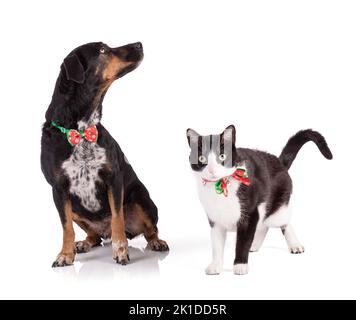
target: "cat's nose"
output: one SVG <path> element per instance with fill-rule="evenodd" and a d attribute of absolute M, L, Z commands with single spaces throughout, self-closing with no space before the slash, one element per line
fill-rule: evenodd
<path fill-rule="evenodd" d="M 215 176 L 215 171 L 213 167 L 209 167 L 208 165 L 208 171 L 211 175 Z"/>

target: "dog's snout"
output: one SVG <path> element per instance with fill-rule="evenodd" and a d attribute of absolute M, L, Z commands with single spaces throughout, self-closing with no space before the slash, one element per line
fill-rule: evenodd
<path fill-rule="evenodd" d="M 117 57 L 123 61 L 135 63 L 137 63 L 136 66 L 138 66 L 138 64 L 143 58 L 143 47 L 141 42 L 134 42 L 136 43 L 132 43 L 113 49 L 112 50 L 112 51 Z"/>
<path fill-rule="evenodd" d="M 141 42 L 137 42 L 133 44 L 133 47 L 138 50 L 141 50 L 143 47 Z"/>

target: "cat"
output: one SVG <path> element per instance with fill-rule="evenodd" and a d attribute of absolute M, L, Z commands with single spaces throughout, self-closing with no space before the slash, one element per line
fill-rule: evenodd
<path fill-rule="evenodd" d="M 262 244 L 269 228 L 274 227 L 280 227 L 291 253 L 295 254 L 304 253 L 304 248 L 298 240 L 290 223 L 290 211 L 288 207 L 292 191 L 292 180 L 287 172 L 301 147 L 308 141 L 313 141 L 326 159 L 332 159 L 332 154 L 323 136 L 319 133 L 310 129 L 300 131 L 290 138 L 279 157 L 261 151 L 244 148 L 236 148 L 236 128 L 231 124 L 221 134 L 215 135 L 202 136 L 192 129 L 187 129 L 187 136 L 190 149 L 190 165 L 196 177 L 200 200 L 206 212 L 211 228 L 212 254 L 213 258 L 211 263 L 206 269 L 206 273 L 210 275 L 220 274 L 223 269 L 224 246 L 227 231 L 237 231 L 236 249 L 233 272 L 240 275 L 248 273 L 248 259 L 250 251 L 258 251 Z"/>

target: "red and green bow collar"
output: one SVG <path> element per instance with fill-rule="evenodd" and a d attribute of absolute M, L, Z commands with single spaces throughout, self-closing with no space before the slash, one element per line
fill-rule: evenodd
<path fill-rule="evenodd" d="M 248 169 L 247 171 L 246 161 L 244 161 L 239 163 L 235 166 L 235 170 L 233 174 L 229 176 L 223 178 L 217 181 L 213 181 L 205 179 L 202 179 L 203 184 L 205 185 L 209 182 L 213 182 L 215 187 L 215 190 L 217 194 L 224 194 L 225 197 L 229 196 L 228 195 L 228 185 L 230 184 L 230 180 L 233 179 L 238 181 L 247 186 L 249 186 L 251 182 L 248 175 Z"/>
<path fill-rule="evenodd" d="M 51 125 L 56 128 L 60 130 L 61 132 L 65 134 L 68 142 L 71 146 L 74 146 L 78 144 L 82 138 L 90 142 L 97 142 L 98 136 L 98 131 L 96 126 L 94 125 L 87 128 L 83 131 L 80 130 L 70 129 L 65 128 L 58 125 L 54 122 L 51 122 Z"/>

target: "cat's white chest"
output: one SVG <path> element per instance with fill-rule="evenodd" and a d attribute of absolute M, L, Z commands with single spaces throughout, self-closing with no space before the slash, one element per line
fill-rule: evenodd
<path fill-rule="evenodd" d="M 96 183 L 100 181 L 99 171 L 106 162 L 106 154 L 105 149 L 100 147 L 97 143 L 88 142 L 83 139 L 74 148 L 72 155 L 62 164 L 62 168 L 70 181 L 70 193 L 77 196 L 80 200 L 83 207 L 90 211 L 95 212 L 101 209 L 101 205 L 96 196 Z"/>
<path fill-rule="evenodd" d="M 208 216 L 209 220 L 215 223 L 219 224 L 228 230 L 232 231 L 236 231 L 237 222 L 239 221 L 241 213 L 241 209 L 239 199 L 236 194 L 240 186 L 240 182 L 233 179 L 231 179 L 227 187 L 228 193 L 226 197 L 224 194 L 218 194 L 215 189 L 215 183 L 209 182 L 208 181 L 205 185 L 202 181 L 201 177 L 198 175 L 196 176 L 198 189 L 199 198 Z"/>

